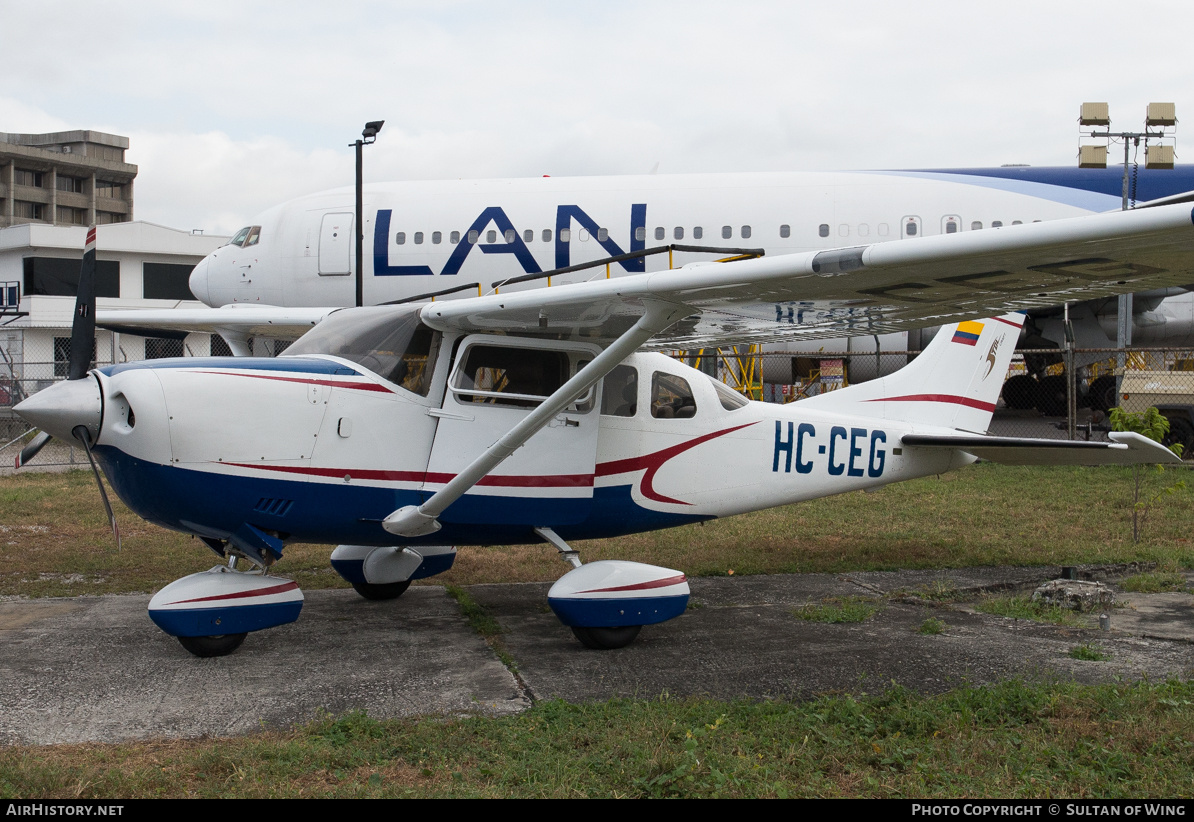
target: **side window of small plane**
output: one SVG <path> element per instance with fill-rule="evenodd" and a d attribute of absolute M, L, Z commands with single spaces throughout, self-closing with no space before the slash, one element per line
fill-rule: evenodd
<path fill-rule="evenodd" d="M 680 240 L 684 239 L 684 228 L 678 226 L 673 229 L 673 236 L 675 240 Z"/>
<path fill-rule="evenodd" d="M 406 232 L 397 232 L 395 240 L 396 240 L 396 244 L 401 245 L 405 244 L 406 240 Z"/>
<path fill-rule="evenodd" d="M 558 233 L 558 241 L 562 243 L 569 243 L 571 238 L 571 233 L 570 229 L 564 228 L 566 229 L 560 229 Z"/>
<path fill-rule="evenodd" d="M 491 345 L 474 345 L 468 349 L 464 363 L 456 374 L 453 387 L 464 402 L 470 402 L 533 407 L 549 396 L 569 378 L 570 362 L 567 352 Z"/>
<path fill-rule="evenodd" d="M 507 229 L 504 233 L 503 237 L 506 243 L 511 243 L 515 242 L 517 236 L 515 230 L 511 229 Z"/>
<path fill-rule="evenodd" d="M 631 366 L 618 365 L 604 379 L 603 384 L 601 413 L 608 416 L 633 417 L 637 411 L 638 379 L 637 369 Z"/>
<path fill-rule="evenodd" d="M 750 225 L 743 225 L 741 228 L 741 234 L 740 236 L 744 239 L 749 239 L 752 234 L 752 229 Z"/>
<path fill-rule="evenodd" d="M 414 244 L 422 244 L 424 240 L 424 233 L 420 231 L 414 233 Z"/>
<path fill-rule="evenodd" d="M 489 230 L 486 234 L 486 242 L 491 244 L 496 242 L 497 234 L 495 230 Z"/>
<path fill-rule="evenodd" d="M 640 226 L 635 229 L 635 241 L 645 241 L 646 237 L 646 230 L 644 226 Z"/>
<path fill-rule="evenodd" d="M 452 231 L 449 236 L 449 242 L 454 245 L 460 243 L 461 233 L 458 231 Z"/>
<path fill-rule="evenodd" d="M 654 232 L 654 236 L 655 240 L 663 240 L 665 236 L 665 228 L 661 226 L 655 228 Z"/>
<path fill-rule="evenodd" d="M 976 221 L 972 221 L 971 226 L 971 230 L 980 230 L 984 227 L 982 221 Z"/>
<path fill-rule="evenodd" d="M 472 244 L 476 244 L 478 241 L 480 236 L 480 232 L 474 229 L 469 231 L 467 237 L 468 243 Z"/>
<path fill-rule="evenodd" d="M 551 242 L 552 234 L 552 229 L 543 229 L 542 234 L 542 242 Z"/>
<path fill-rule="evenodd" d="M 653 417 L 658 419 L 673 418 L 692 418 L 696 411 L 696 402 L 688 382 L 684 378 L 662 372 L 655 372 L 652 379 L 651 411 Z"/>
<path fill-rule="evenodd" d="M 442 232 L 438 231 L 432 232 L 432 244 L 441 244 L 442 240 Z"/>
<path fill-rule="evenodd" d="M 819 236 L 823 238 L 828 237 L 830 233 L 830 229 L 829 225 L 824 223 L 819 225 L 818 232 Z"/>
<path fill-rule="evenodd" d="M 608 235 L 609 233 L 607 228 L 603 227 L 598 229 L 597 238 L 599 241 L 604 242 L 608 240 Z"/>
<path fill-rule="evenodd" d="M 710 377 L 710 380 L 718 396 L 721 406 L 728 411 L 733 411 L 747 406 L 749 402 L 744 396 L 734 391 L 723 383 Z"/>
<path fill-rule="evenodd" d="M 790 225 L 784 224 L 780 226 L 779 232 L 779 236 L 786 239 L 790 237 L 791 231 Z"/>
<path fill-rule="evenodd" d="M 523 236 L 524 242 L 529 243 L 533 242 L 534 238 L 534 231 L 530 229 L 526 229 Z"/>
<path fill-rule="evenodd" d="M 727 225 L 722 227 L 722 239 L 728 239 L 732 238 L 732 227 Z"/>
<path fill-rule="evenodd" d="M 693 237 L 695 240 L 699 240 L 703 239 L 703 227 L 699 226 L 695 226 L 693 229 Z"/>
<path fill-rule="evenodd" d="M 259 242 L 261 227 L 259 226 L 252 226 L 243 246 L 247 247 L 255 245 Z"/>

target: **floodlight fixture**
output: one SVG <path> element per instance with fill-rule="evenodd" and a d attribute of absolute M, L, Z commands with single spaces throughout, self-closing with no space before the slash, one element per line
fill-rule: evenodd
<path fill-rule="evenodd" d="M 1170 127 L 1176 125 L 1175 104 L 1171 103 L 1154 102 L 1148 104 L 1146 111 L 1146 116 L 1145 123 L 1147 127 Z"/>
<path fill-rule="evenodd" d="M 1081 104 L 1080 113 L 1079 124 L 1083 126 L 1110 126 L 1109 105 L 1105 102 L 1085 102 Z"/>
<path fill-rule="evenodd" d="M 367 122 L 362 133 L 363 138 L 368 142 L 372 143 L 384 125 L 384 120 L 382 121 L 373 121 Z"/>

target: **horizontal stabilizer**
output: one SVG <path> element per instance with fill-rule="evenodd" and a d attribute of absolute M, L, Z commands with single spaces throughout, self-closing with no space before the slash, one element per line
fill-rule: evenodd
<path fill-rule="evenodd" d="M 1008 465 L 1076 465 L 1180 463 L 1181 459 L 1166 447 L 1137 433 L 1127 432 L 1110 432 L 1111 442 L 1094 442 L 1028 438 L 954 435 L 903 435 L 900 443 L 906 447 L 947 449 L 961 451 L 981 459 Z"/>

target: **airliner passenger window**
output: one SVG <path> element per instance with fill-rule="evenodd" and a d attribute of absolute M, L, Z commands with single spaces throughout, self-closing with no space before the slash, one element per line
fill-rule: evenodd
<path fill-rule="evenodd" d="M 1019 220 L 1013 220 L 1011 224 L 1014 225 L 1021 225 L 1023 221 Z"/>
<path fill-rule="evenodd" d="M 878 235 L 883 236 L 888 236 L 889 232 L 889 228 L 888 224 L 884 223 L 880 223 L 878 226 Z"/>
<path fill-rule="evenodd" d="M 461 233 L 458 231 L 451 231 L 449 238 L 449 242 L 454 245 L 459 243 L 461 238 Z"/>
<path fill-rule="evenodd" d="M 562 243 L 570 243 L 570 229 L 564 228 L 566 229 L 560 229 L 558 233 L 558 241 Z"/>
<path fill-rule="evenodd" d="M 750 239 L 752 232 L 751 226 L 747 225 L 741 226 L 741 237 L 744 239 Z"/>
<path fill-rule="evenodd" d="M 857 232 L 859 236 L 869 236 L 869 225 L 866 223 L 861 223 L 858 227 Z"/>
<path fill-rule="evenodd" d="M 552 234 L 552 229 L 544 229 L 542 232 L 542 242 L 551 242 Z"/>
<path fill-rule="evenodd" d="M 579 239 L 583 242 L 587 242 L 590 236 L 589 231 L 584 228 L 579 229 Z"/>
<path fill-rule="evenodd" d="M 1002 227 L 1003 226 L 1003 222 L 999 220 L 996 220 L 992 221 L 991 226 L 994 228 Z"/>
<path fill-rule="evenodd" d="M 491 244 L 496 242 L 497 234 L 495 230 L 489 230 L 486 234 L 486 242 Z"/>
<path fill-rule="evenodd" d="M 397 232 L 395 240 L 396 240 L 396 244 L 400 245 L 405 244 L 406 240 L 406 236 L 405 232 Z"/>
<path fill-rule="evenodd" d="M 534 231 L 530 229 L 526 229 L 523 236 L 524 242 L 529 243 L 533 242 L 534 238 Z"/>
<path fill-rule="evenodd" d="M 646 237 L 646 231 L 645 227 L 641 226 L 635 229 L 635 241 L 645 241 Z"/>
<path fill-rule="evenodd" d="M 722 227 L 722 239 L 728 239 L 732 238 L 732 227 L 727 225 Z"/>
<path fill-rule="evenodd" d="M 780 226 L 779 234 L 781 238 L 789 238 L 791 232 L 790 225 L 784 224 Z"/>
<path fill-rule="evenodd" d="M 654 236 L 655 240 L 663 240 L 665 236 L 665 228 L 660 226 L 655 228 L 654 232 Z"/>
<path fill-rule="evenodd" d="M 693 227 L 693 237 L 695 240 L 699 240 L 703 239 L 703 227 L 699 226 Z"/>
<path fill-rule="evenodd" d="M 905 225 L 905 234 L 910 237 L 917 235 L 918 228 L 917 224 L 913 221 L 908 221 Z"/>
<path fill-rule="evenodd" d="M 442 232 L 438 231 L 432 232 L 432 244 L 440 244 L 442 241 Z"/>
<path fill-rule="evenodd" d="M 504 233 L 503 237 L 505 242 L 509 244 L 515 242 L 517 236 L 515 230 L 511 229 L 507 229 Z"/>
<path fill-rule="evenodd" d="M 957 233 L 958 229 L 958 224 L 952 218 L 946 221 L 945 228 L 945 233 L 950 234 Z"/>
<path fill-rule="evenodd" d="M 604 242 L 608 239 L 608 235 L 609 233 L 607 228 L 602 227 L 598 229 L 597 238 L 599 241 Z"/>
<path fill-rule="evenodd" d="M 696 403 L 688 382 L 682 377 L 655 371 L 652 381 L 651 410 L 653 417 L 658 419 L 677 418 L 690 418 L 695 415 Z"/>
<path fill-rule="evenodd" d="M 684 239 L 684 227 L 675 227 L 673 234 L 675 240 L 680 240 Z"/>
<path fill-rule="evenodd" d="M 467 241 L 471 244 L 475 244 L 478 242 L 480 234 L 479 231 L 474 229 L 469 231 L 467 237 Z"/>
<path fill-rule="evenodd" d="M 982 221 L 973 221 L 971 224 L 971 230 L 980 230 L 984 227 Z"/>
<path fill-rule="evenodd" d="M 422 244 L 424 240 L 424 233 L 420 231 L 414 233 L 414 244 Z"/>
<path fill-rule="evenodd" d="M 633 417 L 637 409 L 637 396 L 638 390 L 637 369 L 631 366 L 618 365 L 603 380 L 601 414 L 610 416 Z"/>
<path fill-rule="evenodd" d="M 830 228 L 828 224 L 820 224 L 819 226 L 818 233 L 820 237 L 828 237 L 830 232 Z"/>

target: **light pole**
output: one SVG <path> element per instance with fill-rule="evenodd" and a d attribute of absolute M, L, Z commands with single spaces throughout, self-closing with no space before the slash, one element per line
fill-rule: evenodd
<path fill-rule="evenodd" d="M 1122 210 L 1129 210 L 1130 149 L 1145 144 L 1146 168 L 1172 169 L 1174 165 L 1174 146 L 1161 143 L 1165 139 L 1175 140 L 1175 132 L 1166 130 L 1176 128 L 1175 107 L 1173 103 L 1149 103 L 1146 112 L 1144 132 L 1111 132 L 1110 127 L 1109 106 L 1105 103 L 1082 103 L 1079 120 L 1080 130 L 1102 125 L 1105 131 L 1089 130 L 1081 136 L 1106 141 L 1103 145 L 1079 144 L 1079 168 L 1107 168 L 1107 147 L 1115 140 L 1122 141 L 1124 150 L 1122 193 Z M 1117 315 L 1117 340 L 1116 395 L 1120 397 L 1123 374 L 1126 366 L 1126 350 L 1132 343 L 1133 295 L 1129 293 L 1118 296 Z"/>
<path fill-rule="evenodd" d="M 349 145 L 356 148 L 355 190 L 356 258 L 355 283 L 355 305 L 359 307 L 363 306 L 363 247 L 364 243 L 363 224 L 363 146 L 374 142 L 385 121 L 371 121 L 366 124 L 362 134 L 362 138 Z"/>

